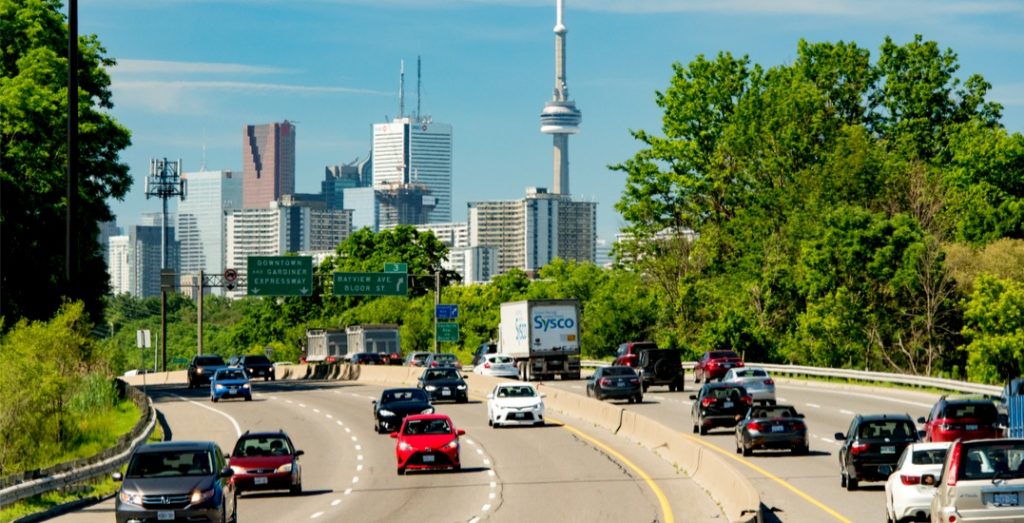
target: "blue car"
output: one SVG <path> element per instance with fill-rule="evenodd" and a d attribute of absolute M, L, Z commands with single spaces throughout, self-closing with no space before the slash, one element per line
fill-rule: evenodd
<path fill-rule="evenodd" d="M 211 394 L 211 401 L 216 403 L 219 399 L 226 398 L 236 398 L 243 397 L 247 401 L 252 400 L 249 378 L 243 369 L 239 368 L 222 368 L 217 370 L 210 380 Z"/>

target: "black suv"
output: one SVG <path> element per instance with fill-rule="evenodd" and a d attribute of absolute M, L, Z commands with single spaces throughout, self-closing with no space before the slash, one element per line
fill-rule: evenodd
<path fill-rule="evenodd" d="M 682 391 L 684 387 L 684 372 L 681 361 L 681 352 L 673 349 L 655 349 L 640 349 L 638 357 L 637 371 L 641 379 L 643 391 L 646 392 L 651 385 L 668 385 L 669 391 Z"/>
<path fill-rule="evenodd" d="M 133 453 L 124 476 L 119 471 L 113 474 L 114 481 L 123 481 L 115 499 L 115 516 L 117 523 L 126 523 L 130 521 L 200 520 L 207 521 L 237 521 L 235 485 L 231 478 L 234 472 L 226 463 L 225 457 L 216 443 L 207 441 L 167 442 L 142 445 Z"/>
<path fill-rule="evenodd" d="M 266 356 L 260 355 L 243 355 L 238 361 L 237 366 L 244 369 L 250 378 L 263 377 L 265 381 L 270 380 L 275 380 L 275 370 L 272 362 Z"/>
<path fill-rule="evenodd" d="M 697 395 L 691 395 L 692 404 L 691 411 L 691 417 L 694 433 L 706 434 L 710 429 L 718 427 L 735 427 L 745 415 L 753 403 L 751 396 L 743 386 L 726 382 L 704 383 Z"/>
<path fill-rule="evenodd" d="M 835 432 L 834 439 L 843 443 L 838 453 L 842 486 L 851 491 L 857 489 L 860 481 L 886 481 L 891 471 L 895 469 L 901 455 L 909 444 L 919 441 L 919 435 L 912 418 L 906 414 L 882 414 L 864 415 L 858 414 L 853 418 L 846 434 Z"/>
<path fill-rule="evenodd" d="M 215 355 L 194 356 L 187 369 L 187 381 L 189 390 L 209 383 L 212 377 L 218 369 L 227 367 L 222 357 Z"/>

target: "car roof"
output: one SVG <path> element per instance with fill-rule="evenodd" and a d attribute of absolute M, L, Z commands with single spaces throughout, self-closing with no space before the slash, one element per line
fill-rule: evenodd
<path fill-rule="evenodd" d="M 860 414 L 859 416 L 862 421 L 870 421 L 893 420 L 907 420 L 913 422 L 912 417 L 908 414 Z"/>
<path fill-rule="evenodd" d="M 536 388 L 534 385 L 526 382 L 514 381 L 516 382 L 503 382 L 496 385 L 499 387 L 514 387 L 512 386 L 518 387 L 527 386 L 532 388 Z"/>
<path fill-rule="evenodd" d="M 983 398 L 971 397 L 964 397 L 948 398 L 944 397 L 944 398 L 939 399 L 947 404 L 993 404 L 993 401 L 988 399 Z"/>
<path fill-rule="evenodd" d="M 912 450 L 928 450 L 948 448 L 952 445 L 953 441 L 948 441 L 946 442 L 915 442 L 910 444 L 909 447 Z"/>
<path fill-rule="evenodd" d="M 192 450 L 211 450 L 216 447 L 216 443 L 209 441 L 172 441 L 168 442 L 161 442 L 145 444 L 137 448 L 135 453 L 162 452 L 169 451 Z"/>
<path fill-rule="evenodd" d="M 254 437 L 281 436 L 288 438 L 288 435 L 282 430 L 280 429 L 276 431 L 248 431 L 242 434 L 239 438 Z"/>
<path fill-rule="evenodd" d="M 399 388 L 390 388 L 382 390 L 382 395 L 387 393 L 398 392 L 423 391 L 422 389 L 413 387 L 401 387 Z"/>
<path fill-rule="evenodd" d="M 405 421 L 416 420 L 427 420 L 442 419 L 452 421 L 448 415 L 442 414 L 418 414 L 414 415 L 410 415 L 405 417 Z"/>
<path fill-rule="evenodd" d="M 703 388 L 709 389 L 724 388 L 744 388 L 742 384 L 738 383 L 728 382 L 711 382 L 703 384 Z"/>

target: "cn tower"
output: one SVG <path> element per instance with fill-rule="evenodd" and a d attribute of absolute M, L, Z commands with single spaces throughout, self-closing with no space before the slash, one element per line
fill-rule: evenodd
<path fill-rule="evenodd" d="M 541 114 L 541 133 L 553 134 L 554 177 L 553 194 L 569 194 L 568 135 L 578 133 L 582 115 L 569 96 L 565 72 L 565 37 L 567 30 L 563 22 L 563 0 L 556 0 L 555 51 L 555 83 L 552 100 L 546 103 Z"/>

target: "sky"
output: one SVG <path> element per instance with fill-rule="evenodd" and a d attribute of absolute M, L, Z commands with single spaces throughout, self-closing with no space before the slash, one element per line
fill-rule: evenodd
<path fill-rule="evenodd" d="M 152 158 L 182 159 L 184 173 L 202 169 L 242 171 L 242 126 L 288 120 L 296 124 L 296 191 L 318 193 L 326 166 L 365 158 L 370 151 L 372 126 L 399 116 L 399 64 L 405 60 L 405 108 L 453 125 L 453 221 L 466 221 L 467 201 L 523 199 L 527 186 L 552 188 L 552 137 L 539 133 L 539 115 L 554 86 L 554 46 L 555 0 L 94 0 L 78 3 L 81 34 L 96 34 L 117 65 L 111 69 L 114 117 L 132 132 L 132 145 L 121 153 L 135 182 L 123 201 L 109 201 L 120 227 L 142 223 L 141 214 L 161 211 L 160 200 L 144 198 L 144 181 Z M 630 134 L 631 129 L 661 134 L 661 112 L 655 102 L 656 92 L 667 89 L 674 63 L 687 64 L 699 55 L 713 56 L 725 50 L 766 67 L 792 63 L 799 40 L 853 42 L 872 51 L 873 61 L 886 35 L 903 45 L 918 34 L 958 53 L 961 79 L 979 73 L 994 86 L 989 98 L 1003 104 L 1003 125 L 1013 133 L 1024 129 L 1024 1 L 990 0 L 565 0 L 568 88 L 583 116 L 580 133 L 569 138 L 570 186 L 573 196 L 598 203 L 598 238 L 612 240 L 624 223 L 614 208 L 624 187 L 625 175 L 608 167 L 626 161 L 643 147 Z M 416 57 L 422 58 L 422 79 L 417 100 Z"/>

